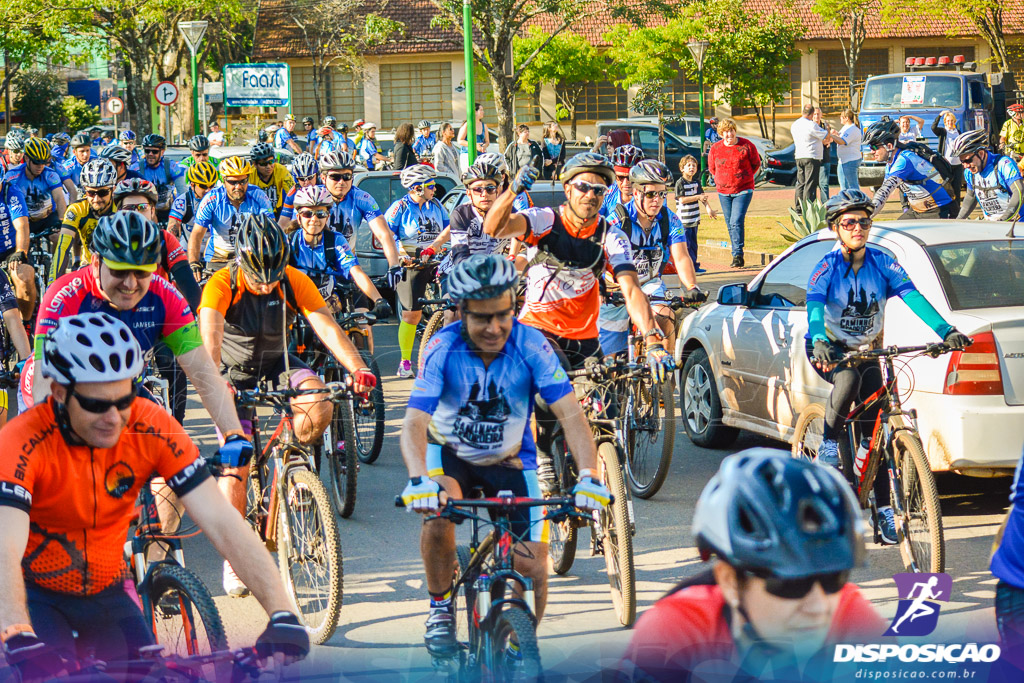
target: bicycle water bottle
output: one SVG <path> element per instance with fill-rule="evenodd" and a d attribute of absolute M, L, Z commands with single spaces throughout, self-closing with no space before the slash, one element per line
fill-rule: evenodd
<path fill-rule="evenodd" d="M 861 440 L 861 441 L 855 457 L 854 466 L 855 476 L 858 480 L 863 474 L 867 465 L 870 449 L 870 441 L 867 437 Z"/>

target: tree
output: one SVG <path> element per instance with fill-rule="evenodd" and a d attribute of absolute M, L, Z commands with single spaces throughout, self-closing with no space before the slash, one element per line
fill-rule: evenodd
<path fill-rule="evenodd" d="M 856 67 L 866 35 L 866 23 L 867 17 L 878 15 L 881 0 L 816 0 L 813 9 L 823 20 L 837 29 L 845 63 L 848 71 L 848 106 L 852 107 L 856 86 Z M 844 40 L 843 33 L 847 33 L 848 37 Z"/>
<path fill-rule="evenodd" d="M 659 161 L 665 162 L 664 117 L 670 106 L 670 100 L 664 92 L 665 81 L 650 81 L 640 85 L 631 103 L 630 108 L 639 113 L 646 116 L 656 115 L 658 127 L 658 147 Z"/>
<path fill-rule="evenodd" d="M 525 90 L 534 90 L 539 84 L 548 83 L 554 84 L 558 106 L 556 113 L 557 119 L 568 118 L 571 122 L 571 139 L 577 139 L 577 106 L 589 83 L 603 79 L 607 70 L 607 61 L 586 39 L 569 30 L 548 42 L 547 47 L 538 53 L 536 58 L 522 70 L 521 85 Z M 547 33 L 534 25 L 525 38 L 515 38 L 513 53 L 517 68 L 547 40 Z"/>
<path fill-rule="evenodd" d="M 487 74 L 491 84 L 498 117 L 499 146 L 503 148 L 513 139 L 514 107 L 513 95 L 521 88 L 523 74 L 556 37 L 578 22 L 600 15 L 637 24 L 670 11 L 669 0 L 651 0 L 642 4 L 629 0 L 606 0 L 594 2 L 583 2 L 579 0 L 469 0 L 473 19 L 472 49 L 476 61 Z M 505 65 L 515 37 L 523 35 L 528 27 L 538 23 L 542 18 L 545 22 L 543 28 L 548 37 L 526 55 L 514 60 L 512 73 L 506 73 Z M 431 22 L 432 27 L 456 29 L 462 35 L 463 0 L 430 0 L 441 11 Z"/>
<path fill-rule="evenodd" d="M 65 96 L 62 101 L 61 108 L 62 127 L 71 131 L 81 130 L 99 123 L 101 116 L 98 107 L 90 106 L 86 101 L 74 96 Z"/>
<path fill-rule="evenodd" d="M 15 109 L 20 111 L 22 118 L 32 125 L 51 130 L 60 125 L 62 99 L 66 93 L 65 81 L 56 72 L 35 69 L 20 71 L 14 82 L 17 93 L 13 102 Z"/>

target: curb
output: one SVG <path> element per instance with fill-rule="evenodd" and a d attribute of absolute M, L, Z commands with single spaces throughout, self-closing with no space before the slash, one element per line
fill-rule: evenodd
<path fill-rule="evenodd" d="M 706 245 L 698 245 L 698 258 L 720 263 L 729 263 L 732 259 L 732 253 L 729 247 Z M 758 251 L 744 250 L 744 259 L 745 267 L 758 266 L 765 266 L 772 262 L 779 255 Z"/>

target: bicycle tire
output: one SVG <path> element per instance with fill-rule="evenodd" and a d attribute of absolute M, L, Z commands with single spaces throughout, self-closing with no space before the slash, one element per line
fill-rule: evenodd
<path fill-rule="evenodd" d="M 539 648 L 536 633 L 535 619 L 527 611 L 515 606 L 508 606 L 494 619 L 491 636 L 490 669 L 496 682 L 513 681 L 531 681 L 540 680 L 542 671 Z M 521 659 L 512 667 L 505 656 L 507 644 L 513 635 L 517 638 Z"/>
<path fill-rule="evenodd" d="M 572 566 L 576 555 L 578 539 L 578 528 L 571 517 L 561 521 L 550 523 L 549 540 L 548 548 L 553 570 L 558 575 L 565 575 Z M 552 442 L 553 464 L 558 481 L 558 492 L 563 495 L 569 491 L 576 479 L 576 475 L 572 470 L 572 466 L 565 454 L 566 450 L 563 436 L 558 435 Z"/>
<path fill-rule="evenodd" d="M 618 619 L 623 626 L 631 626 L 636 620 L 636 595 L 632 537 L 626 486 L 615 443 L 606 441 L 598 446 L 598 457 L 604 482 L 615 500 L 600 513 L 603 549 L 612 599 Z"/>
<path fill-rule="evenodd" d="M 228 650 L 228 643 L 223 622 L 214 601 L 204 583 L 189 569 L 174 563 L 165 562 L 154 565 L 150 570 L 148 582 L 148 597 L 151 612 L 148 616 L 155 640 L 165 648 L 165 654 L 186 656 Z M 210 665 L 208 680 L 222 680 L 222 675 L 230 670 L 230 661 L 218 665 Z"/>
<path fill-rule="evenodd" d="M 352 401 L 346 399 L 334 404 L 331 419 L 322 436 L 322 452 L 327 454 L 327 473 L 330 492 L 334 507 L 342 518 L 349 518 L 354 511 L 356 500 L 358 471 L 356 437 Z M 332 366 L 325 373 L 328 382 L 340 381 L 340 371 Z"/>
<path fill-rule="evenodd" d="M 793 437 L 791 445 L 791 453 L 792 457 L 809 461 L 815 460 L 823 438 L 824 427 L 825 409 L 820 403 L 809 403 L 800 413 L 795 424 Z"/>
<path fill-rule="evenodd" d="M 897 528 L 902 530 L 901 548 L 907 571 L 938 573 L 944 572 L 944 538 L 940 502 L 935 479 L 918 436 L 904 428 L 895 432 L 892 445 L 897 466 L 897 479 L 902 484 L 902 498 L 906 507 L 896 515 Z M 924 526 L 919 532 L 914 529 Z"/>
<path fill-rule="evenodd" d="M 329 640 L 336 628 L 343 600 L 343 558 L 334 509 L 322 484 L 312 471 L 292 467 L 287 473 L 284 499 L 278 502 L 277 544 L 279 569 L 287 591 L 308 630 L 312 642 L 322 644 Z M 306 566 L 323 569 L 328 575 L 325 581 L 320 581 L 324 596 L 308 595 L 297 582 L 297 574 L 313 576 Z M 310 541 L 299 540 L 297 514 L 303 511 L 308 509 L 314 519 L 314 532 Z"/>
<path fill-rule="evenodd" d="M 376 461 L 380 455 L 383 443 L 385 424 L 385 407 L 382 378 L 376 359 L 365 350 L 361 350 L 360 354 L 366 367 L 369 367 L 376 380 L 376 385 L 371 391 L 367 399 L 359 402 L 353 408 L 355 441 L 357 449 L 357 458 L 363 463 L 370 464 Z"/>
<path fill-rule="evenodd" d="M 263 539 L 264 522 L 267 517 L 268 512 L 264 504 L 262 491 L 257 467 L 261 467 L 254 458 L 249 470 L 249 474 L 246 484 L 246 502 L 245 521 Z M 268 549 L 272 552 L 276 551 L 276 541 L 272 539 L 264 539 L 267 544 Z"/>
<path fill-rule="evenodd" d="M 419 350 L 417 367 L 422 367 L 427 346 L 432 336 L 444 326 L 444 310 L 437 310 L 431 316 L 427 324 L 422 333 Z"/>
<path fill-rule="evenodd" d="M 670 374 L 661 385 L 654 383 L 650 377 L 631 383 L 632 409 L 625 415 L 626 431 L 626 454 L 625 473 L 629 487 L 633 494 L 642 499 L 650 499 L 661 489 L 667 476 L 674 450 L 675 428 L 674 381 Z M 661 451 L 652 473 L 649 468 L 649 461 L 656 458 L 646 456 L 646 445 L 655 450 L 659 434 L 662 440 Z"/>
<path fill-rule="evenodd" d="M 474 628 L 473 612 L 476 601 L 474 578 L 462 584 L 462 592 L 463 602 L 461 611 L 458 602 L 458 596 L 455 596 L 456 602 L 455 610 L 456 616 L 456 638 L 461 643 L 475 643 L 478 634 Z M 467 545 L 456 545 L 457 570 L 458 577 L 463 576 L 468 566 L 472 553 Z"/>

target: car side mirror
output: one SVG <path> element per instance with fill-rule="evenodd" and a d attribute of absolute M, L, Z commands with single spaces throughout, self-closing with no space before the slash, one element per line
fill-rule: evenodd
<path fill-rule="evenodd" d="M 746 305 L 749 293 L 745 284 L 739 283 L 737 284 L 732 284 L 721 287 L 718 292 L 717 303 L 721 305 L 732 306 L 742 306 Z"/>

